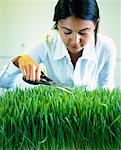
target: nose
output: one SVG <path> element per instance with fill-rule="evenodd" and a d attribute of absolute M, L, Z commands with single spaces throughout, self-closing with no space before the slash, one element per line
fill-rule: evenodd
<path fill-rule="evenodd" d="M 80 35 L 76 33 L 72 35 L 71 39 L 72 45 L 76 45 L 80 43 L 81 39 Z"/>

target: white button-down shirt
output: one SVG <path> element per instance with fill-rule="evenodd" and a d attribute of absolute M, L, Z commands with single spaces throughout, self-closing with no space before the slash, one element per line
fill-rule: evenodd
<path fill-rule="evenodd" d="M 82 55 L 78 60 L 76 64 L 75 69 L 74 68 L 72 63 L 68 52 L 65 46 L 62 41 L 62 40 L 58 31 L 53 31 L 48 34 L 42 39 L 39 39 L 36 43 L 31 46 L 29 50 L 26 54 L 32 56 L 37 63 L 42 63 L 46 66 L 47 74 L 48 76 L 56 82 L 63 84 L 67 86 L 76 87 L 85 86 L 90 89 L 94 89 L 98 87 L 106 87 L 112 89 L 114 86 L 114 76 L 115 68 L 116 54 L 116 50 L 114 42 L 108 37 L 99 33 L 97 35 L 97 42 L 95 47 L 94 40 L 94 35 L 91 36 L 87 44 L 84 48 L 84 50 Z M 0 73 L 0 87 L 6 88 L 10 87 L 14 87 L 15 85 L 19 83 L 19 82 L 16 76 L 20 74 L 20 69 L 14 66 L 12 62 L 10 59 L 10 63 L 5 67 L 4 67 Z M 20 85 L 23 85 L 28 86 L 28 84 L 26 84 L 22 81 Z"/>

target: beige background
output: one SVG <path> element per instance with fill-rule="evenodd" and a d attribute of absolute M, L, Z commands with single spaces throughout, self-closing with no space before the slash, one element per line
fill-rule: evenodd
<path fill-rule="evenodd" d="M 54 11 L 54 7 L 57 1 L 58 0 L 0 0 L 0 66 L 7 63 L 10 57 L 23 53 L 32 42 L 33 41 L 40 36 L 51 29 L 54 23 L 52 22 Z M 115 41 L 117 48 L 117 59 L 115 81 L 115 87 L 121 87 L 121 52 L 120 54 L 121 46 L 120 42 L 121 40 L 121 32 L 120 28 L 121 20 L 121 15 L 120 11 L 121 5 L 121 1 L 119 0 L 97 0 L 99 5 L 100 11 L 101 20 L 100 23 L 100 32 L 101 32 L 109 36 Z"/>

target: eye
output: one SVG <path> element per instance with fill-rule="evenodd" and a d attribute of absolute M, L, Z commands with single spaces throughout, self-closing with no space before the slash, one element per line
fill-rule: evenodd
<path fill-rule="evenodd" d="M 89 34 L 86 32 L 79 32 L 80 35 L 85 36 Z"/>
<path fill-rule="evenodd" d="M 70 32 L 64 32 L 64 34 L 68 35 L 72 33 Z"/>

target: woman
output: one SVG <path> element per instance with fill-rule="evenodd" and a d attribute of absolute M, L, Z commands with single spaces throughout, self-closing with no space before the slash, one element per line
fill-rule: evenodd
<path fill-rule="evenodd" d="M 98 87 L 103 87 L 111 89 L 114 87 L 114 74 L 116 55 L 115 45 L 113 41 L 109 38 L 104 35 L 97 33 L 99 21 L 100 19 L 98 6 L 96 0 L 59 0 L 55 8 L 55 12 L 54 17 L 55 24 L 53 29 L 50 33 L 46 35 L 44 39 L 40 41 L 30 48 L 30 50 L 24 55 L 18 57 L 10 61 L 9 65 L 4 69 L 2 71 L 0 79 L 0 87 L 7 88 L 14 87 L 16 84 L 16 78 L 20 73 L 28 79 L 34 81 L 40 79 L 41 66 L 38 64 L 43 63 L 46 67 L 47 73 L 50 78 L 59 83 L 69 86 L 73 87 L 77 86 L 79 87 L 83 85 L 90 89 L 94 89 Z"/>

